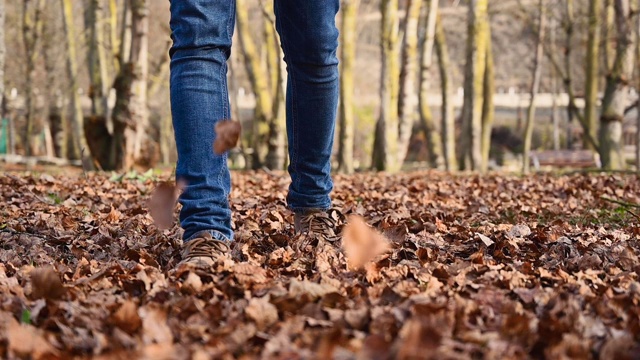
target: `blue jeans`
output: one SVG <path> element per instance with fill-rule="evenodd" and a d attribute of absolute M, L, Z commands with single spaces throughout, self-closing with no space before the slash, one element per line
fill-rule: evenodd
<path fill-rule="evenodd" d="M 188 183 L 180 199 L 182 206 L 180 219 L 184 232 L 183 238 L 187 241 L 199 232 L 208 231 L 218 240 L 232 239 L 231 214 L 228 202 L 231 184 L 226 155 L 215 155 L 211 147 L 215 139 L 214 125 L 217 121 L 230 118 L 226 62 L 230 54 L 235 18 L 235 0 L 172 0 L 171 5 L 171 22 L 173 45 L 170 51 L 171 61 L 170 89 L 173 123 L 178 154 L 176 177 Z M 330 163 L 332 150 L 339 90 L 338 60 L 336 55 L 338 43 L 338 31 L 335 25 L 335 17 L 339 8 L 339 0 L 275 0 L 276 27 L 280 36 L 288 73 L 286 104 L 287 131 L 290 163 L 288 170 L 292 180 L 287 197 L 288 207 L 297 213 L 309 209 L 328 209 L 331 204 L 329 195 L 333 187 Z"/>

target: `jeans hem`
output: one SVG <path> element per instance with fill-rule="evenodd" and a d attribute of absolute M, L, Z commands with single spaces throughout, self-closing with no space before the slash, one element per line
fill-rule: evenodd
<path fill-rule="evenodd" d="M 232 240 L 228 238 L 220 232 L 216 230 L 202 230 L 204 231 L 199 231 L 194 234 L 188 238 L 183 240 L 185 243 L 194 239 L 198 237 L 203 233 L 209 233 L 214 239 L 225 242 L 232 242 Z"/>

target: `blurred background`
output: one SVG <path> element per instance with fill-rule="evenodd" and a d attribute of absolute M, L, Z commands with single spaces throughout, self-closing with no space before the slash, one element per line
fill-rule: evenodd
<path fill-rule="evenodd" d="M 528 171 L 546 167 L 601 167 L 607 169 L 637 169 L 640 156 L 638 150 L 638 97 L 640 60 L 638 0 L 343 0 L 336 21 L 341 32 L 340 50 L 341 94 L 335 145 L 334 170 L 346 173 L 372 169 L 392 172 L 413 169 Z M 176 159 L 169 104 L 169 0 L 0 0 L 0 91 L 2 95 L 0 133 L 0 162 L 19 164 L 42 163 L 118 171 L 173 165 Z M 230 165 L 237 169 L 283 169 L 287 166 L 283 87 L 286 77 L 277 35 L 273 25 L 273 1 L 262 0 L 237 0 L 237 22 L 228 74 L 233 117 L 244 124 L 240 145 L 230 153 Z"/>

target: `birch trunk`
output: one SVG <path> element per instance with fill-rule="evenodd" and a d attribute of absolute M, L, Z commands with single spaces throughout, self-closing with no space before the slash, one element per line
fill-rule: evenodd
<path fill-rule="evenodd" d="M 36 62 L 38 57 L 43 25 L 42 12 L 45 5 L 45 0 L 35 0 L 35 4 L 30 0 L 24 0 L 23 5 L 23 39 L 25 47 L 26 77 L 26 96 L 25 103 L 26 113 L 26 124 L 23 139 L 25 151 L 27 156 L 33 155 L 32 150 L 32 137 L 35 126 L 37 130 L 41 130 L 36 122 L 36 96 L 34 90 L 34 84 L 36 72 Z"/>
<path fill-rule="evenodd" d="M 67 42 L 67 73 L 71 83 L 70 96 L 72 109 L 71 118 L 71 126 L 73 139 L 70 159 L 76 159 L 89 152 L 84 134 L 83 125 L 83 114 L 81 104 L 80 96 L 78 92 L 78 81 L 77 58 L 76 35 L 74 23 L 73 5 L 71 0 L 62 0 L 64 24 Z"/>
<path fill-rule="evenodd" d="M 536 107 L 535 101 L 538 93 L 541 75 L 541 65 L 543 54 L 543 44 L 544 40 L 546 23 L 545 4 L 545 0 L 539 0 L 539 8 L 538 35 L 536 41 L 536 50 L 533 67 L 533 74 L 530 91 L 530 103 L 528 108 L 527 115 L 524 138 L 524 148 L 522 172 L 527 175 L 530 170 L 530 154 Z"/>
<path fill-rule="evenodd" d="M 113 111 L 114 132 L 112 143 L 112 153 L 110 163 L 116 170 L 130 170 L 142 154 L 142 145 L 148 121 L 147 98 L 148 56 L 148 0 L 132 0 L 130 4 L 131 8 L 131 26 L 130 56 L 127 62 L 122 64 L 120 73 L 115 81 L 115 86 L 117 94 L 116 104 Z"/>
<path fill-rule="evenodd" d="M 281 50 L 280 42 L 275 27 L 275 23 L 273 2 L 261 3 L 265 19 L 264 24 L 264 33 L 266 50 L 267 72 L 270 76 L 273 112 L 269 118 L 269 125 L 267 141 L 268 145 L 267 154 L 265 160 L 265 166 L 269 169 L 283 170 L 287 159 L 286 148 L 286 107 L 285 103 L 286 89 L 286 78 L 287 72 L 283 54 Z"/>
<path fill-rule="evenodd" d="M 416 85 L 415 80 L 417 76 L 418 68 L 418 24 L 420 16 L 421 5 L 423 0 L 408 0 L 407 9 L 405 19 L 405 28 L 402 49 L 399 102 L 398 106 L 399 114 L 398 155 L 397 153 L 398 162 L 403 163 L 406 157 L 412 132 L 413 126 L 415 122 L 417 113 L 418 97 L 416 93 Z M 432 30 L 430 45 L 428 64 L 430 67 L 433 44 L 433 32 Z"/>
<path fill-rule="evenodd" d="M 460 164 L 464 169 L 474 171 L 481 170 L 482 158 L 482 116 L 484 84 L 484 73 L 486 69 L 486 45 L 488 26 L 487 14 L 488 0 L 469 0 L 469 16 L 465 74 L 463 117 L 462 151 Z"/>
<path fill-rule="evenodd" d="M 456 171 L 458 167 L 456 155 L 455 151 L 456 147 L 455 140 L 455 117 L 453 99 L 453 91 L 451 83 L 451 65 L 445 35 L 440 16 L 438 15 L 436 22 L 435 43 L 438 60 L 440 76 L 442 97 L 441 118 L 441 135 L 443 142 L 442 149 L 446 170 L 451 171 Z"/>
<path fill-rule="evenodd" d="M 5 107 L 4 98 L 5 100 L 4 91 L 4 78 L 5 56 L 6 50 L 4 26 L 5 22 L 5 0 L 0 0 L 0 123 L 4 117 L 5 113 Z"/>
<path fill-rule="evenodd" d="M 236 13 L 237 29 L 240 47 L 244 56 L 245 67 L 256 99 L 256 103 L 253 130 L 253 167 L 258 168 L 265 164 L 266 157 L 268 153 L 268 148 L 267 137 L 269 133 L 269 125 L 273 112 L 271 95 L 269 93 L 269 85 L 268 79 L 262 68 L 259 55 L 256 48 L 249 26 L 248 7 L 245 0 L 237 0 L 236 5 Z"/>
<path fill-rule="evenodd" d="M 425 137 L 430 158 L 430 166 L 433 168 L 444 168 L 444 163 L 442 145 L 442 137 L 435 123 L 428 103 L 429 77 L 430 69 L 432 65 L 434 41 L 435 35 L 438 10 L 438 0 L 427 0 L 425 4 L 425 11 L 426 15 L 424 23 L 421 27 L 422 36 L 419 87 L 419 105 L 420 117 L 425 134 Z"/>
<path fill-rule="evenodd" d="M 484 76 L 483 89 L 482 125 L 482 139 L 481 141 L 482 161 L 480 169 L 483 173 L 487 171 L 489 162 L 491 143 L 491 135 L 495 111 L 494 103 L 495 79 L 490 24 L 487 24 L 486 41 L 486 60 Z"/>
<path fill-rule="evenodd" d="M 629 100 L 629 82 L 632 76 L 633 68 L 633 54 L 634 50 L 633 41 L 633 29 L 631 25 L 631 13 L 629 0 L 615 0 L 614 4 L 617 35 L 615 58 L 607 79 L 600 120 L 601 124 L 600 131 L 600 154 L 603 168 L 610 170 L 617 170 L 624 169 L 626 165 L 623 152 L 623 143 L 622 139 L 624 112 Z"/>
<path fill-rule="evenodd" d="M 354 168 L 353 155 L 355 123 L 354 107 L 354 76 L 353 72 L 356 58 L 356 31 L 357 17 L 360 0 L 344 0 L 342 4 L 341 51 L 341 65 L 339 118 L 340 124 L 338 160 L 339 163 L 338 170 L 343 173 L 350 174 L 354 172 Z"/>
<path fill-rule="evenodd" d="M 585 120 L 588 127 L 588 134 L 594 138 L 597 136 L 597 119 L 596 110 L 598 90 L 598 62 L 600 39 L 600 34 L 601 0 L 589 0 L 588 37 L 586 59 L 586 70 L 585 107 L 584 114 Z M 593 148 L 585 138 L 584 143 L 589 148 Z"/>
<path fill-rule="evenodd" d="M 381 25 L 381 48 L 382 58 L 381 81 L 381 95 L 380 116 L 376 125 L 373 161 L 374 166 L 378 171 L 396 172 L 400 170 L 401 166 L 398 156 L 398 111 L 399 73 L 397 47 L 399 31 L 398 11 L 398 0 L 382 0 L 381 5 L 382 20 Z"/>
<path fill-rule="evenodd" d="M 92 114 L 106 119 L 109 113 L 108 102 L 109 84 L 110 82 L 108 74 L 106 49 L 104 38 L 104 23 L 105 17 L 101 0 L 89 0 L 88 7 L 85 11 L 85 29 L 88 29 L 87 40 L 88 47 L 87 60 L 89 72 L 90 88 L 90 95 L 92 103 Z"/>

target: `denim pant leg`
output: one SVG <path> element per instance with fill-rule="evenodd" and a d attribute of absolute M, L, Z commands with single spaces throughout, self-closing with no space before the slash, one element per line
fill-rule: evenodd
<path fill-rule="evenodd" d="M 339 0 L 275 0 L 276 29 L 280 35 L 288 73 L 286 111 L 290 164 L 288 169 L 292 180 L 287 198 L 288 206 L 295 211 L 302 211 L 309 208 L 329 208 L 331 204 L 329 195 L 333 187 L 331 176 L 331 158 L 339 93 L 339 81 L 337 51 L 339 34 L 335 24 L 335 18 L 339 8 Z"/>
<path fill-rule="evenodd" d="M 186 182 L 186 187 L 179 200 L 183 207 L 180 214 L 181 225 L 185 231 L 183 238 L 188 240 L 200 231 L 207 231 L 219 239 L 232 239 L 231 214 L 228 203 L 228 195 L 230 191 L 230 178 L 226 155 L 215 155 L 212 146 L 215 139 L 214 127 L 216 122 L 230 117 L 227 83 L 227 67 L 226 62 L 229 57 L 235 18 L 235 0 L 172 0 L 171 5 L 171 17 L 170 24 L 172 35 L 170 86 L 171 107 L 178 155 L 176 178 Z"/>

